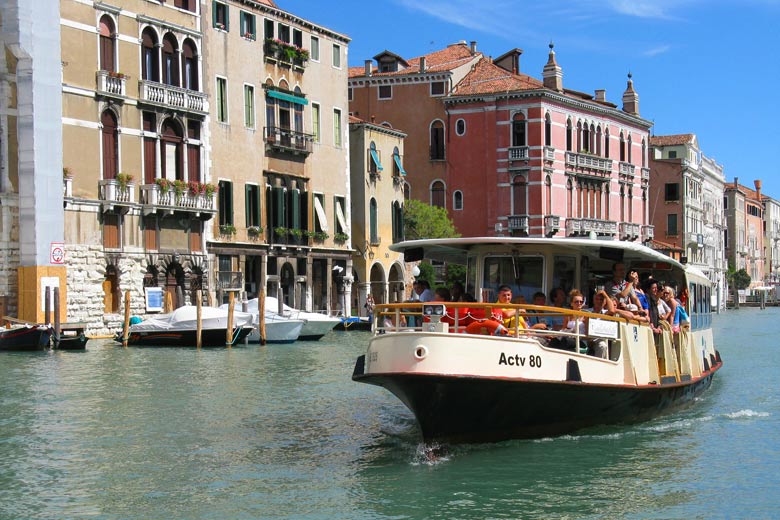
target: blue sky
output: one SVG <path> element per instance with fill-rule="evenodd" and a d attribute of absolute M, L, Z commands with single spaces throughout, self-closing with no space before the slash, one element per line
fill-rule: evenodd
<path fill-rule="evenodd" d="M 478 42 L 478 50 L 494 58 L 515 47 L 522 48 L 521 71 L 540 79 L 547 57 L 549 41 L 554 41 L 557 60 L 564 73 L 564 87 L 590 93 L 599 88 L 607 89 L 607 99 L 620 105 L 629 70 L 640 98 L 641 116 L 654 122 L 653 135 L 696 133 L 702 152 L 724 166 L 726 180 L 753 187 L 753 179 L 761 178 L 764 193 L 780 200 L 780 71 L 780 0 L 545 0 L 534 2 L 519 0 L 339 0 L 276 0 L 279 8 L 349 36 L 349 65 L 356 66 L 386 49 L 410 59 L 461 40 Z"/>

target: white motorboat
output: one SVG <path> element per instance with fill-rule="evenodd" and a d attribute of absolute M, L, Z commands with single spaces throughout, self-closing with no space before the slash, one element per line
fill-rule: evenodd
<path fill-rule="evenodd" d="M 332 317 L 325 314 L 294 309 L 282 303 L 281 314 L 278 299 L 273 297 L 267 296 L 265 302 L 265 306 L 266 312 L 271 312 L 290 319 L 303 320 L 304 325 L 299 337 L 302 340 L 318 340 L 337 325 L 341 323 L 340 319 L 336 317 Z"/>
<path fill-rule="evenodd" d="M 128 345 L 149 346 L 196 346 L 197 318 L 197 306 L 183 306 L 170 313 L 155 316 L 130 326 L 128 336 Z M 226 342 L 228 315 L 227 309 L 211 307 L 201 307 L 201 345 L 205 347 L 210 346 L 225 346 Z M 238 344 L 253 331 L 253 318 L 251 314 L 238 311 L 234 311 L 233 318 L 233 325 L 232 344 Z M 117 341 L 123 341 L 121 332 L 116 335 Z"/>
<path fill-rule="evenodd" d="M 304 320 L 300 319 L 294 319 L 277 313 L 266 308 L 265 313 L 265 330 L 267 343 L 292 343 L 298 339 L 305 324 Z M 248 337 L 248 342 L 260 342 L 261 338 L 260 333 L 259 314 L 258 299 L 254 298 L 247 302 L 247 312 L 253 316 L 253 321 L 254 329 Z M 227 307 L 227 303 L 221 307 Z"/>

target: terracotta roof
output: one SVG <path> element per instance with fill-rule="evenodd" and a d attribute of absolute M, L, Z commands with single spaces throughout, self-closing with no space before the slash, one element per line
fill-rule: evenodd
<path fill-rule="evenodd" d="M 353 114 L 349 114 L 348 124 L 370 125 L 376 128 L 397 133 L 401 134 L 405 136 L 407 134 L 401 130 L 387 125 L 389 124 L 382 124 L 374 122 L 370 122 L 355 116 Z"/>
<path fill-rule="evenodd" d="M 404 69 L 392 72 L 378 72 L 377 67 L 372 65 L 372 76 L 395 76 L 419 73 L 419 65 L 421 57 L 425 57 L 426 63 L 426 72 L 440 72 L 452 70 L 466 63 L 474 58 L 468 45 L 461 43 L 447 46 L 447 48 L 408 60 L 409 67 Z M 365 76 L 365 68 L 362 66 L 349 68 L 349 78 Z"/>
<path fill-rule="evenodd" d="M 523 74 L 514 74 L 496 65 L 488 57 L 482 57 L 471 70 L 458 84 L 453 92 L 453 96 L 462 96 L 522 90 L 538 89 L 543 87 L 543 82 Z"/>
<path fill-rule="evenodd" d="M 367 122 L 350 114 L 349 117 L 349 124 L 360 124 L 365 123 Z"/>
<path fill-rule="evenodd" d="M 279 8 L 278 7 L 273 0 L 254 0 L 261 4 L 267 5 L 275 8 Z"/>
<path fill-rule="evenodd" d="M 724 183 L 724 190 L 738 190 L 744 193 L 746 198 L 756 201 L 760 200 L 757 192 L 754 190 L 743 185 L 733 182 L 729 183 Z"/>
<path fill-rule="evenodd" d="M 676 134 L 678 135 L 654 136 L 650 136 L 650 146 L 670 146 L 692 144 L 695 139 L 695 134 Z"/>
<path fill-rule="evenodd" d="M 676 251 L 680 252 L 685 250 L 684 249 L 674 244 L 653 239 L 651 242 L 651 248 L 660 251 Z"/>

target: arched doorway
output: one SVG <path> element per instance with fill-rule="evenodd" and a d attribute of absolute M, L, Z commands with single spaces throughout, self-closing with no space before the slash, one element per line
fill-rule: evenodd
<path fill-rule="evenodd" d="M 389 303 L 397 303 L 402 302 L 406 299 L 405 290 L 405 285 L 403 271 L 398 264 L 393 264 L 388 277 L 389 287 Z"/>
<path fill-rule="evenodd" d="M 387 303 L 386 287 L 386 283 L 384 269 L 380 263 L 376 263 L 371 267 L 370 276 L 370 292 L 376 304 Z"/>
<path fill-rule="evenodd" d="M 295 287 L 295 273 L 292 265 L 287 261 L 282 267 L 280 274 L 280 285 L 282 293 L 282 301 L 289 306 L 293 308 L 294 304 L 293 300 Z"/>
<path fill-rule="evenodd" d="M 106 272 L 103 284 L 104 302 L 104 313 L 118 313 L 120 309 L 121 297 L 121 293 L 119 283 L 119 272 L 115 265 L 110 265 L 106 267 Z"/>
<path fill-rule="evenodd" d="M 185 273 L 181 265 L 177 260 L 173 260 L 168 266 L 166 270 L 165 288 L 166 298 L 166 312 L 176 309 L 185 304 L 184 297 Z M 170 308 L 167 308 L 167 302 L 170 302 Z"/>

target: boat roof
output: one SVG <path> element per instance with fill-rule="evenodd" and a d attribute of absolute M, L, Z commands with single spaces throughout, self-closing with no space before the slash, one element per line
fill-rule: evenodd
<path fill-rule="evenodd" d="M 665 263 L 677 268 L 692 271 L 689 267 L 662 253 L 635 242 L 582 238 L 556 237 L 549 238 L 539 237 L 470 237 L 464 238 L 426 239 L 406 241 L 390 245 L 391 250 L 404 253 L 406 261 L 415 261 L 423 258 L 460 263 L 464 263 L 466 257 L 470 252 L 478 250 L 482 252 L 495 248 L 498 254 L 512 250 L 522 253 L 525 248 L 529 249 L 529 253 L 549 249 L 556 252 L 600 257 L 609 260 L 629 263 L 641 261 Z"/>

